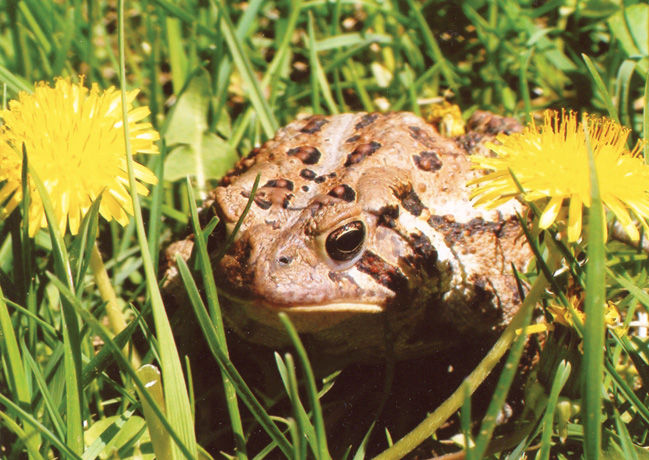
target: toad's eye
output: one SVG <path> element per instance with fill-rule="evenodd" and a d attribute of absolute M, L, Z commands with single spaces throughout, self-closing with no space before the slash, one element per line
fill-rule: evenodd
<path fill-rule="evenodd" d="M 335 261 L 347 261 L 355 257 L 361 251 L 366 235 L 365 224 L 361 221 L 351 221 L 337 228 L 330 233 L 326 240 L 325 247 L 328 255 Z"/>

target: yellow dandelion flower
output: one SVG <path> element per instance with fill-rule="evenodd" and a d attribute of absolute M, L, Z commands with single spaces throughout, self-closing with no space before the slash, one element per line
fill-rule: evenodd
<path fill-rule="evenodd" d="M 44 184 L 49 194 L 61 234 L 69 224 L 70 233 L 77 234 L 82 219 L 94 200 L 103 193 L 99 211 L 104 218 L 125 225 L 133 213 L 128 187 L 128 177 L 122 119 L 121 93 L 113 87 L 101 92 L 95 83 L 90 89 L 83 87 L 83 78 L 80 84 L 72 83 L 69 78 L 60 78 L 53 88 L 43 82 L 36 84 L 33 94 L 21 92 L 16 100 L 10 101 L 7 109 L 0 112 L 4 124 L 0 129 L 0 205 L 4 205 L 1 216 L 8 216 L 22 200 L 21 182 L 22 148 L 24 143 L 29 164 Z M 139 91 L 135 90 L 127 93 L 127 110 L 131 145 L 134 152 L 158 154 L 156 142 L 160 137 L 150 124 L 142 121 L 150 113 L 147 107 L 133 108 L 132 103 Z M 33 236 L 38 229 L 47 225 L 42 203 L 34 184 L 30 182 L 31 204 L 29 210 L 29 233 Z M 143 183 L 154 184 L 158 178 L 147 168 L 135 162 L 135 172 L 138 193 L 145 195 L 149 192 Z"/>
<path fill-rule="evenodd" d="M 543 209 L 538 224 L 543 229 L 550 227 L 560 215 L 567 213 L 567 233 L 569 241 L 577 241 L 581 235 L 583 207 L 590 207 L 590 190 L 588 150 L 583 124 L 574 112 L 545 111 L 543 125 L 539 127 L 533 122 L 520 133 L 497 136 L 498 143 L 491 143 L 487 145 L 496 155 L 492 157 L 473 156 L 474 167 L 492 171 L 482 177 L 472 181 L 470 185 L 478 185 L 471 195 L 476 204 L 492 208 L 513 198 L 519 198 L 528 202 L 536 202 Z M 594 157 L 602 202 L 606 208 L 612 212 L 633 241 L 639 240 L 639 233 L 634 219 L 644 227 L 645 231 L 649 230 L 646 220 L 649 216 L 649 168 L 640 156 L 642 143 L 638 142 L 630 152 L 625 146 L 630 130 L 609 119 L 590 116 L 583 118 L 588 125 L 589 141 Z M 513 179 L 510 170 L 523 189 L 522 194 Z"/>

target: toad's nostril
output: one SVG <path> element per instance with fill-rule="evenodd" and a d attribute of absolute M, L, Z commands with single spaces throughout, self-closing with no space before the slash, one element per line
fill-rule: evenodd
<path fill-rule="evenodd" d="M 279 264 L 284 265 L 288 265 L 291 263 L 292 259 L 291 257 L 283 256 L 282 256 L 278 258 L 278 260 Z"/>

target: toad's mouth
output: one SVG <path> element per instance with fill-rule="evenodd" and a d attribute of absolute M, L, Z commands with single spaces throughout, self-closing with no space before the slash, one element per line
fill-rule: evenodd
<path fill-rule="evenodd" d="M 235 321 L 243 316 L 249 319 L 284 331 L 284 326 L 279 322 L 278 313 L 286 313 L 299 332 L 315 332 L 327 329 L 349 319 L 379 314 L 386 310 L 383 306 L 373 303 L 365 303 L 354 301 L 339 301 L 320 304 L 279 304 L 260 299 L 243 299 L 223 293 L 227 301 L 222 303 L 227 319 Z"/>
<path fill-rule="evenodd" d="M 277 313 L 284 312 L 297 312 L 310 314 L 321 313 L 331 313 L 344 311 L 362 313 L 380 313 L 386 310 L 384 306 L 375 302 L 360 302 L 357 300 L 335 300 L 319 303 L 307 303 L 297 302 L 293 304 L 273 302 L 263 298 L 245 297 L 222 288 L 218 288 L 219 297 L 225 298 L 232 303 L 245 308 L 258 308 Z"/>

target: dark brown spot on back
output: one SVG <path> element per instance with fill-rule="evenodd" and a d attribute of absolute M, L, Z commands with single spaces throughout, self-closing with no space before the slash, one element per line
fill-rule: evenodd
<path fill-rule="evenodd" d="M 348 156 L 344 166 L 347 167 L 351 165 L 356 164 L 362 161 L 367 157 L 371 155 L 377 151 L 381 146 L 381 144 L 375 141 L 366 144 L 362 144 L 357 147 Z"/>
<path fill-rule="evenodd" d="M 307 169 L 305 168 L 300 171 L 300 176 L 305 179 L 310 180 L 314 180 L 317 175 L 313 170 Z"/>
<path fill-rule="evenodd" d="M 358 141 L 360 139 L 360 135 L 353 135 L 344 142 L 348 143 L 352 143 Z"/>
<path fill-rule="evenodd" d="M 255 204 L 260 208 L 264 210 L 266 210 L 270 208 L 272 204 L 272 202 L 270 201 L 255 197 L 254 200 Z"/>
<path fill-rule="evenodd" d="M 263 187 L 280 188 L 286 189 L 292 191 L 294 187 L 294 186 L 293 182 L 286 179 L 272 179 L 267 182 Z"/>
<path fill-rule="evenodd" d="M 380 284 L 398 294 L 407 292 L 408 286 L 408 281 L 405 275 L 396 267 L 390 264 L 369 250 L 366 250 L 356 266 L 361 271 L 369 275 Z"/>
<path fill-rule="evenodd" d="M 422 212 L 425 207 L 418 196 L 414 191 L 411 185 L 404 190 L 398 193 L 397 197 L 401 202 L 402 206 L 411 214 L 417 216 L 421 215 Z"/>
<path fill-rule="evenodd" d="M 340 184 L 333 188 L 328 194 L 329 195 L 343 200 L 347 202 L 351 202 L 355 200 L 356 196 L 355 192 L 349 185 L 345 184 Z"/>
<path fill-rule="evenodd" d="M 300 146 L 298 147 L 292 148 L 287 151 L 287 155 L 294 156 L 298 158 L 305 164 L 310 164 L 308 165 L 316 164 L 319 160 L 321 156 L 321 152 L 317 148 L 310 146 Z"/>
<path fill-rule="evenodd" d="M 408 128 L 410 132 L 410 136 L 415 140 L 423 144 L 428 148 L 434 148 L 435 142 L 428 132 L 424 131 L 420 126 L 409 126 Z"/>
<path fill-rule="evenodd" d="M 320 184 L 326 181 L 327 177 L 323 175 L 315 177 L 314 182 L 318 184 Z"/>
<path fill-rule="evenodd" d="M 417 167 L 425 171 L 435 171 L 440 170 L 443 164 L 436 152 L 432 151 L 422 151 L 417 155 L 413 155 L 413 158 Z"/>
<path fill-rule="evenodd" d="M 399 210 L 398 206 L 384 206 L 379 210 L 378 219 L 378 225 L 384 226 L 388 228 L 395 228 L 396 224 L 396 220 L 399 215 Z"/>
<path fill-rule="evenodd" d="M 363 116 L 359 122 L 355 125 L 355 129 L 358 130 L 366 127 L 370 125 L 379 117 L 379 113 L 370 113 L 372 114 L 367 114 Z"/>
<path fill-rule="evenodd" d="M 319 115 L 315 115 L 308 118 L 306 123 L 300 130 L 302 133 L 311 134 L 318 132 L 328 121 L 324 116 Z"/>
<path fill-rule="evenodd" d="M 270 208 L 272 204 L 273 203 L 269 200 L 264 199 L 261 192 L 258 192 L 255 196 L 253 202 L 260 208 L 264 210 L 266 210 Z M 248 199 L 250 197 L 250 193 L 248 192 L 241 192 L 241 194 L 244 198 Z"/>

